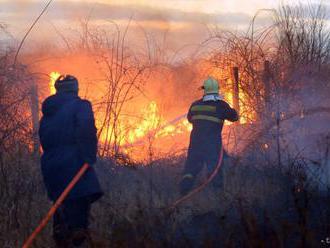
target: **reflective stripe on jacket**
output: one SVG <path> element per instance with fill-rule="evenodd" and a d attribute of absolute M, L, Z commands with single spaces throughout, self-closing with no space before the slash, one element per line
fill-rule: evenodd
<path fill-rule="evenodd" d="M 229 104 L 222 100 L 212 101 L 204 101 L 201 99 L 192 104 L 189 110 L 188 115 L 188 121 L 193 124 L 193 129 L 191 133 L 190 141 L 190 145 L 189 150 L 193 149 L 196 152 L 209 152 L 218 151 L 220 147 L 221 143 L 221 133 L 223 126 L 224 120 L 233 121 L 237 121 L 238 117 L 237 113 L 234 109 L 229 106 Z"/>

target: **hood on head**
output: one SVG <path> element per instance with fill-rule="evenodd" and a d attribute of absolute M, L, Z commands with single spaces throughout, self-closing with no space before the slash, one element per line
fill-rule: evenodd
<path fill-rule="evenodd" d="M 56 81 L 54 86 L 55 86 L 56 91 L 60 93 L 61 92 L 71 92 L 79 94 L 78 93 L 79 88 L 78 85 L 78 79 L 71 75 L 61 75 Z"/>

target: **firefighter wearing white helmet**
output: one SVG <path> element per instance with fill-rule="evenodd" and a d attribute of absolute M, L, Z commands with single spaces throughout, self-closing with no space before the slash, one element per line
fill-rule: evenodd
<path fill-rule="evenodd" d="M 224 101 L 219 93 L 219 85 L 217 80 L 209 76 L 204 82 L 201 88 L 205 91 L 202 99 L 196 101 L 190 106 L 188 114 L 188 121 L 193 124 L 193 128 L 190 137 L 190 141 L 187 158 L 184 169 L 180 187 L 181 194 L 186 194 L 192 189 L 197 175 L 202 170 L 205 163 L 210 174 L 213 171 L 218 162 L 220 149 L 222 145 L 221 134 L 224 122 L 226 120 L 233 122 L 238 120 L 238 113 Z M 222 187 L 221 171 L 214 180 L 214 185 L 218 187 Z"/>

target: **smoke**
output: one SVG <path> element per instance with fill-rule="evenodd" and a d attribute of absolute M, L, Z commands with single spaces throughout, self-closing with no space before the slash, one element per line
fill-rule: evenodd
<path fill-rule="evenodd" d="M 144 78 L 143 87 L 137 92 L 124 109 L 125 114 L 132 115 L 137 113 L 151 102 L 156 102 L 160 113 L 168 121 L 187 112 L 191 102 L 201 97 L 202 93 L 197 89 L 208 74 L 212 74 L 212 69 L 203 61 L 207 56 L 202 59 L 193 56 L 198 44 L 208 36 L 207 24 L 215 20 L 216 24 L 234 24 L 248 22 L 249 18 L 247 14 L 236 13 L 228 14 L 208 14 L 196 11 L 188 12 L 178 9 L 158 9 L 150 6 L 91 3 L 63 2 L 57 2 L 49 10 L 29 39 L 25 47 L 25 60 L 34 73 L 45 76 L 40 77 L 40 94 L 42 100 L 49 94 L 47 74 L 54 71 L 76 75 L 80 82 L 80 95 L 91 100 L 95 106 L 101 101 L 104 94 L 106 81 L 105 74 L 100 68 L 100 56 L 109 56 L 111 48 L 106 50 L 103 43 L 102 48 L 95 46 L 99 38 L 112 44 L 115 40 L 117 26 L 122 34 L 129 23 L 125 46 L 130 51 L 128 55 L 134 57 L 138 63 L 145 63 L 150 69 L 148 77 Z M 304 151 L 308 157 L 315 154 L 312 147 L 318 142 L 297 133 L 296 126 L 313 124 L 314 130 L 317 125 L 316 136 L 326 131 L 327 117 L 314 123 L 312 119 L 318 117 L 310 116 L 302 118 L 294 118 L 283 123 L 283 145 L 291 148 L 286 151 Z M 296 112 L 300 113 L 312 106 L 316 107 L 328 101 L 323 91 L 310 94 L 311 89 L 306 89 L 305 85 L 314 85 L 306 82 L 313 80 L 307 76 L 307 79 L 294 79 L 306 81 L 301 88 L 307 91 L 295 92 L 295 96 L 284 94 L 281 100 L 281 112 L 287 114 Z M 6 3 L 4 10 L 13 16 L 24 13 L 29 10 L 31 16 L 38 13 L 41 7 L 39 3 L 26 1 L 23 5 Z M 86 45 L 86 33 L 91 36 Z M 306 145 L 312 148 L 307 153 Z M 301 128 L 309 130 L 311 126 Z"/>
<path fill-rule="evenodd" d="M 138 33 L 142 28 L 157 38 L 160 38 L 165 32 L 169 34 L 168 42 L 175 50 L 188 44 L 195 44 L 200 42 L 206 38 L 207 30 L 207 25 L 215 25 L 229 28 L 246 27 L 251 19 L 249 14 L 233 10 L 229 13 L 225 12 L 220 8 L 218 12 L 208 13 L 199 5 L 208 6 L 203 3 L 196 6 L 193 1 L 189 4 L 180 5 L 173 7 L 166 4 L 136 4 L 128 3 L 124 4 L 108 3 L 103 3 L 91 1 L 86 2 L 70 1 L 54 1 L 43 18 L 38 23 L 36 30 L 30 34 L 28 45 L 38 43 L 57 42 L 58 38 L 53 26 L 65 36 L 70 35 L 71 32 L 78 27 L 82 20 L 88 20 L 90 24 L 105 27 L 111 25 L 110 22 L 115 22 L 124 28 L 131 18 L 131 32 Z M 9 24 L 9 31 L 19 40 L 31 23 L 40 12 L 45 3 L 38 1 L 3 1 L 1 5 L 0 20 Z"/>

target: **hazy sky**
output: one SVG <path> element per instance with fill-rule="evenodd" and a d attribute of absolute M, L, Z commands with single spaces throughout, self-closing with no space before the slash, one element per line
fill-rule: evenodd
<path fill-rule="evenodd" d="M 250 22 L 252 17 L 258 9 L 265 8 L 276 8 L 282 2 L 291 4 L 299 2 L 296 0 L 134 0 L 97 0 L 86 0 L 82 1 L 76 0 L 63 1 L 58 0 L 54 0 L 48 10 L 39 22 L 38 27 L 29 38 L 38 37 L 37 39 L 49 37 L 54 33 L 54 27 L 62 32 L 68 31 L 68 27 L 72 28 L 77 27 L 77 23 L 81 20 L 89 16 L 92 23 L 96 23 L 102 25 L 109 25 L 109 21 L 113 21 L 121 25 L 127 24 L 128 20 L 132 18 L 132 27 L 142 27 L 151 32 L 156 32 L 169 31 L 176 40 L 181 40 L 182 45 L 193 40 L 198 40 L 199 37 L 206 37 L 206 25 L 216 25 L 222 28 L 227 28 L 238 30 L 247 28 Z M 20 39 L 48 1 L 49 0 L 0 0 L 0 24 L 5 24 L 16 39 Z M 301 3 L 318 3 L 320 0 L 300 0 Z M 258 21 L 265 19 L 267 15 L 260 15 Z M 330 0 L 323 0 L 323 4 L 330 5 Z"/>
<path fill-rule="evenodd" d="M 88 15 L 92 12 L 92 17 L 98 19 L 104 19 L 108 18 L 117 19 L 127 19 L 131 16 L 136 17 L 139 19 L 145 17 L 148 21 L 165 18 L 172 21 L 188 21 L 188 22 L 200 20 L 205 16 L 216 18 L 219 16 L 226 16 L 229 21 L 232 17 L 233 24 L 237 22 L 238 16 L 252 15 L 258 8 L 271 8 L 277 5 L 276 0 L 196 0 L 141 0 L 137 1 L 127 0 L 112 0 L 108 1 L 102 0 L 94 1 L 96 0 L 72 0 L 68 1 L 54 0 L 47 13 L 51 19 L 62 18 L 70 20 Z M 22 0 L 18 1 L 12 0 L 0 0 L 0 21 L 4 22 L 8 24 L 16 22 L 23 19 L 28 20 L 38 14 L 47 1 L 45 0 Z"/>

